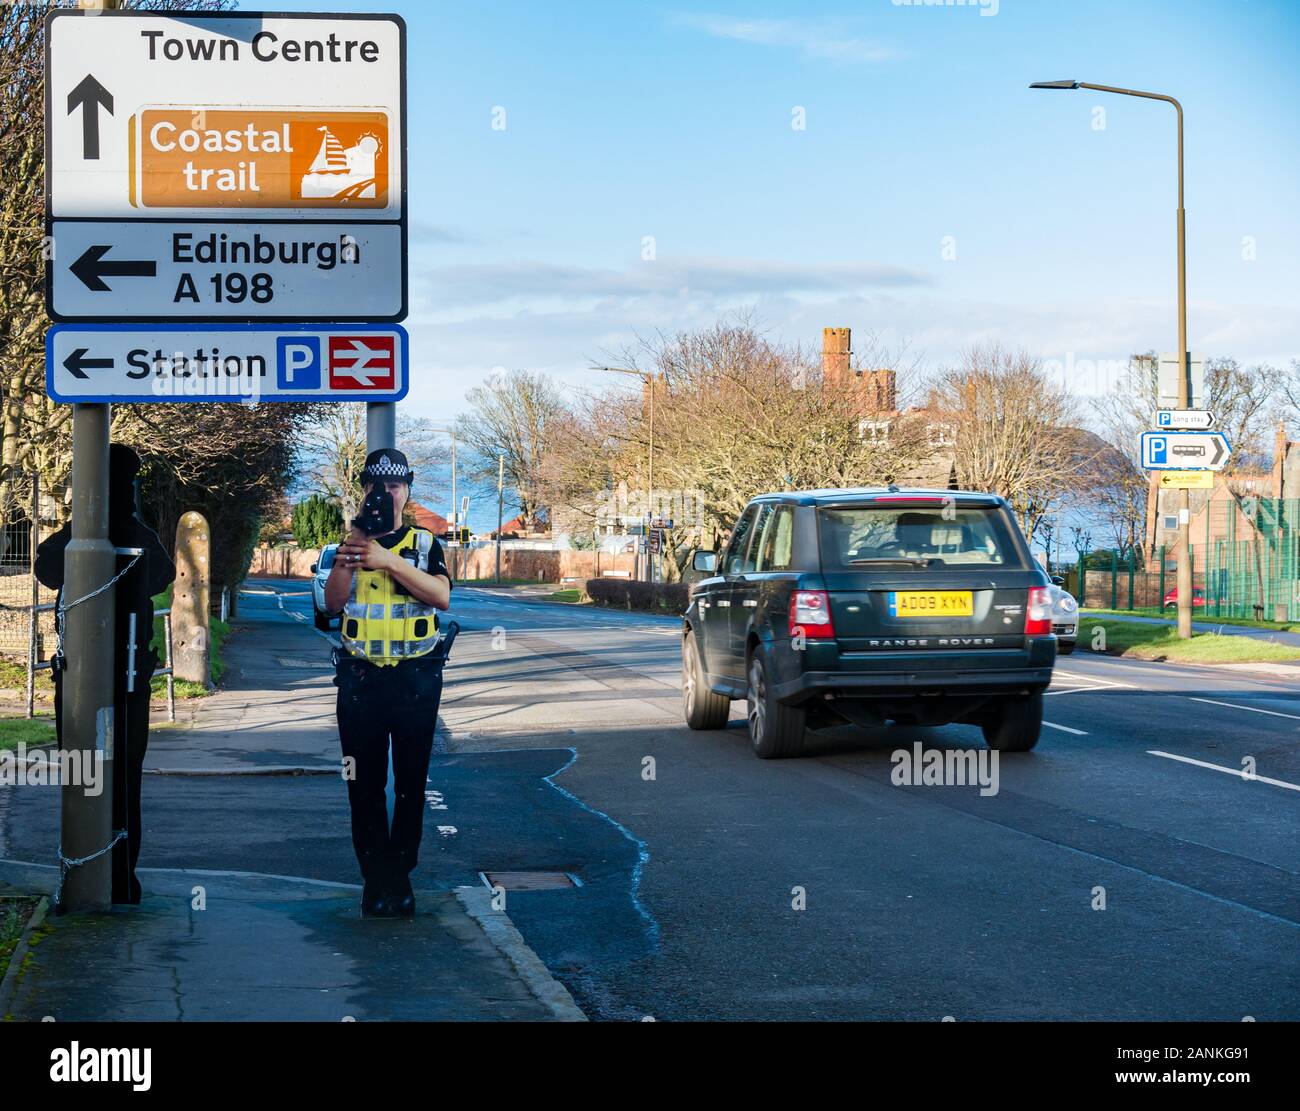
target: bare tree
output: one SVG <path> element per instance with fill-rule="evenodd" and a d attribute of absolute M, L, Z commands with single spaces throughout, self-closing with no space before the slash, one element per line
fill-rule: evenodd
<path fill-rule="evenodd" d="M 1010 352 L 994 344 L 967 349 L 959 367 L 947 371 L 936 381 L 934 404 L 955 415 L 958 422 L 956 459 L 959 479 L 962 488 L 993 492 L 1009 500 L 1031 540 L 1042 517 L 1059 509 L 1079 488 L 1088 464 L 1088 445 L 1077 431 L 1078 415 L 1075 399 L 1043 373 L 1040 361 L 1024 351 Z"/>
<path fill-rule="evenodd" d="M 503 456 L 508 500 L 518 509 L 526 527 L 535 527 L 546 504 L 542 491 L 542 476 L 558 423 L 563 420 L 566 408 L 560 389 L 545 375 L 517 370 L 470 390 L 466 396 L 472 410 L 456 424 L 460 440 L 466 445 L 466 472 L 479 482 L 491 479 L 494 489 L 499 456 Z"/>

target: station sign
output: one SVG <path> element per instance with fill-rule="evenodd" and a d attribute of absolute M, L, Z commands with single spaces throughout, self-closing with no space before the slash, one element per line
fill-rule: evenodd
<path fill-rule="evenodd" d="M 406 396 L 409 383 L 408 336 L 400 326 L 220 325 L 55 325 L 46 336 L 46 389 L 55 402 L 267 402 L 322 401 L 395 402 Z"/>
<path fill-rule="evenodd" d="M 55 10 L 47 21 L 47 230 L 53 246 L 47 265 L 47 308 L 56 320 L 400 320 L 406 313 L 405 25 L 399 16 L 222 12 L 166 15 L 128 11 Z"/>
<path fill-rule="evenodd" d="M 1198 470 L 1217 471 L 1223 469 L 1231 457 L 1231 446 L 1222 432 L 1202 431 L 1182 431 L 1178 432 L 1144 432 L 1141 438 L 1143 468 L 1150 470 Z"/>

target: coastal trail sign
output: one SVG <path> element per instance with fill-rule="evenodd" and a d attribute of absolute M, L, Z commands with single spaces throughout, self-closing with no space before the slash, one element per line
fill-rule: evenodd
<path fill-rule="evenodd" d="M 168 15 L 113 10 L 96 12 L 52 11 L 47 22 L 47 231 L 54 246 L 47 264 L 47 308 L 57 320 L 397 321 L 406 315 L 406 212 L 405 25 L 395 15 L 304 15 L 233 12 Z"/>

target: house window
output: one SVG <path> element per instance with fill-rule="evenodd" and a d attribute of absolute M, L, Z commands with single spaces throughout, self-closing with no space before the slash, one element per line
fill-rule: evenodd
<path fill-rule="evenodd" d="M 956 436 L 956 426 L 950 423 L 935 422 L 927 425 L 928 442 L 931 447 L 951 446 L 955 444 Z"/>
<path fill-rule="evenodd" d="M 859 440 L 875 443 L 888 443 L 891 422 L 887 421 L 867 420 L 859 421 Z"/>

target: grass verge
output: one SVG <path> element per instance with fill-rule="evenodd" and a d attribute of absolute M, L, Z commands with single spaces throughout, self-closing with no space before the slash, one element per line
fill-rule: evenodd
<path fill-rule="evenodd" d="M 583 590 L 576 588 L 566 588 L 551 593 L 547 596 L 548 600 L 558 602 L 574 604 L 583 602 Z"/>
<path fill-rule="evenodd" d="M 1291 632 L 1300 633 L 1300 623 L 1291 622 L 1258 621 L 1249 618 L 1219 617 L 1196 609 L 1193 614 L 1193 622 L 1206 624 L 1254 628 L 1268 631 Z M 1175 620 L 1171 611 L 1160 612 L 1154 609 L 1115 610 L 1091 608 L 1085 611 L 1085 616 L 1104 615 L 1154 617 L 1172 622 Z"/>
<path fill-rule="evenodd" d="M 4 976 L 11 956 L 18 943 L 29 919 L 39 903 L 39 899 L 32 897 L 2 897 L 0 901 L 0 980 Z"/>
<path fill-rule="evenodd" d="M 19 718 L 0 720 L 0 750 L 15 749 L 21 743 L 31 746 L 55 742 L 56 735 L 52 718 L 38 718 L 33 719 Z"/>
<path fill-rule="evenodd" d="M 1081 619 L 1077 642 L 1082 650 L 1096 643 L 1105 644 L 1098 651 L 1108 654 L 1148 660 L 1209 664 L 1222 663 L 1272 662 L 1300 660 L 1300 646 L 1286 645 L 1239 636 L 1197 633 L 1189 640 L 1180 640 L 1173 626 L 1112 621 L 1092 616 Z M 1097 638 L 1097 629 L 1102 631 L 1104 639 Z"/>

